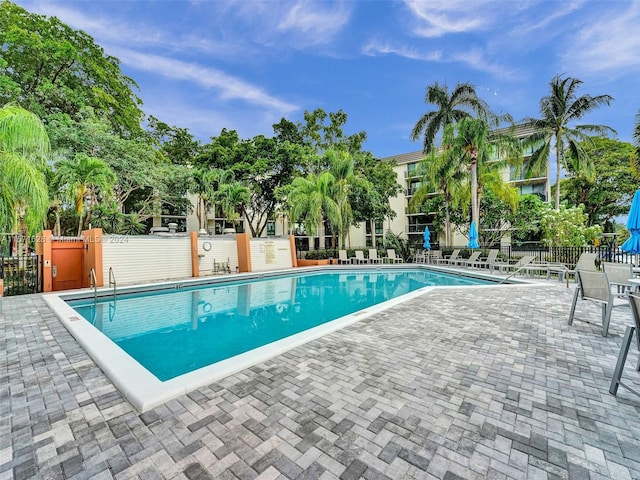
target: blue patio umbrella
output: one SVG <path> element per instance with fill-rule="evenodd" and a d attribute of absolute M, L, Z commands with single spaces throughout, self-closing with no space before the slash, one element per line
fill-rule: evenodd
<path fill-rule="evenodd" d="M 620 246 L 621 250 L 632 254 L 636 254 L 640 253 L 640 190 L 635 192 L 635 193 L 633 198 L 626 225 L 630 233 L 630 237 Z"/>
<path fill-rule="evenodd" d="M 469 241 L 467 247 L 470 248 L 479 248 L 478 239 L 478 233 L 476 225 L 474 221 L 472 221 L 470 226 L 469 235 Z"/>
<path fill-rule="evenodd" d="M 423 246 L 425 250 L 430 250 L 430 233 L 428 227 L 425 227 L 424 233 L 423 235 L 424 241 Z"/>

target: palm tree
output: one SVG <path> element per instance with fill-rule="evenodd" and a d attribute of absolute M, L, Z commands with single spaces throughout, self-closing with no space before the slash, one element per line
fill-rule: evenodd
<path fill-rule="evenodd" d="M 89 216 L 92 209 L 97 204 L 99 195 L 105 198 L 110 197 L 113 193 L 113 187 L 116 181 L 115 175 L 108 165 L 102 160 L 94 157 L 90 157 L 83 153 L 79 153 L 72 159 L 65 159 L 58 162 L 55 170 L 56 182 L 60 190 L 68 200 L 73 202 L 79 217 L 77 236 L 81 235 L 84 221 L 85 205 L 88 201 Z"/>
<path fill-rule="evenodd" d="M 250 201 L 250 192 L 248 188 L 240 182 L 235 180 L 234 172 L 230 170 L 214 170 L 213 173 L 217 186 L 217 190 L 213 193 L 213 198 L 220 207 L 221 211 L 227 222 L 231 223 L 235 226 L 240 218 L 239 208 Z"/>
<path fill-rule="evenodd" d="M 193 171 L 194 192 L 198 197 L 197 199 L 196 214 L 199 224 L 198 229 L 206 229 L 208 224 L 207 211 L 215 195 L 215 190 L 214 186 L 220 174 L 215 170 L 201 168 Z"/>
<path fill-rule="evenodd" d="M 49 207 L 48 191 L 45 176 L 45 158 L 49 151 L 49 140 L 43 125 L 39 118 L 34 114 L 17 106 L 10 104 L 0 108 L 0 230 L 15 233 L 20 231 L 22 237 L 26 238 L 27 233 L 42 226 Z M 25 250 L 25 243 L 19 247 L 21 251 Z"/>
<path fill-rule="evenodd" d="M 414 209 L 422 205 L 429 195 L 435 192 L 441 192 L 444 198 L 445 220 L 445 244 L 448 248 L 452 244 L 451 219 L 451 209 L 460 203 L 463 191 L 463 185 L 466 175 L 457 158 L 453 156 L 453 149 L 444 145 L 442 150 L 437 153 L 432 150 L 428 156 L 421 162 L 416 170 L 416 175 L 420 177 L 419 186 L 411 198 L 409 206 Z"/>
<path fill-rule="evenodd" d="M 633 160 L 633 167 L 636 172 L 640 173 L 640 112 L 638 112 L 635 117 L 635 126 L 633 134 L 634 142 L 636 149 L 636 155 Z"/>
<path fill-rule="evenodd" d="M 541 119 L 529 118 L 525 120 L 534 127 L 535 133 L 529 139 L 530 145 L 537 145 L 529 163 L 529 171 L 546 171 L 547 181 L 546 190 L 547 200 L 551 199 L 550 178 L 550 154 L 553 140 L 555 139 L 556 160 L 556 174 L 555 209 L 559 210 L 560 196 L 560 177 L 562 168 L 566 168 L 567 157 L 564 152 L 568 150 L 578 167 L 588 173 L 592 167 L 589 163 L 589 159 L 579 142 L 590 140 L 591 135 L 598 135 L 603 136 L 616 132 L 608 126 L 598 125 L 576 125 L 571 128 L 570 123 L 577 121 L 590 112 L 603 105 L 609 105 L 613 98 L 608 95 L 591 96 L 587 94 L 577 97 L 577 89 L 583 82 L 575 78 L 555 75 L 550 83 L 550 94 L 542 98 L 540 102 Z"/>
<path fill-rule="evenodd" d="M 335 180 L 332 174 L 327 171 L 318 175 L 310 174 L 305 177 L 296 177 L 291 184 L 291 188 L 288 193 L 287 201 L 290 207 L 290 216 L 293 222 L 300 221 L 304 223 L 305 229 L 308 235 L 314 237 L 324 218 L 334 225 L 339 223 L 340 215 L 339 207 L 330 195 L 331 188 Z"/>
<path fill-rule="evenodd" d="M 521 162 L 521 145 L 513 136 L 510 129 L 505 130 L 491 131 L 487 122 L 481 119 L 464 118 L 456 126 L 450 125 L 445 130 L 443 138 L 443 145 L 452 150 L 451 154 L 453 158 L 458 158 L 463 164 L 468 165 L 470 180 L 471 206 L 471 219 L 479 228 L 479 207 L 483 181 L 492 183 L 494 192 L 503 194 L 506 200 L 515 207 L 514 201 L 515 197 L 513 190 L 502 187 L 503 182 L 502 177 L 499 173 L 506 164 Z"/>
<path fill-rule="evenodd" d="M 437 82 L 426 88 L 425 103 L 434 104 L 437 108 L 424 114 L 415 125 L 410 135 L 411 141 L 416 141 L 423 136 L 423 152 L 428 155 L 435 146 L 435 140 L 437 133 L 448 125 L 456 123 L 465 118 L 471 117 L 473 112 L 481 118 L 489 119 L 494 116 L 491 112 L 487 103 L 478 97 L 474 86 L 468 83 L 457 83 L 455 88 L 450 94 L 446 84 L 441 87 Z"/>
<path fill-rule="evenodd" d="M 338 241 L 339 249 L 343 247 L 345 238 L 348 232 L 353 219 L 353 214 L 351 205 L 349 201 L 349 196 L 351 189 L 351 184 L 355 181 L 353 157 L 347 152 L 331 149 L 326 151 L 325 157 L 328 161 L 330 166 L 329 170 L 333 177 L 333 181 L 330 190 L 330 194 L 336 205 L 339 212 L 339 216 L 337 224 L 338 234 Z"/>

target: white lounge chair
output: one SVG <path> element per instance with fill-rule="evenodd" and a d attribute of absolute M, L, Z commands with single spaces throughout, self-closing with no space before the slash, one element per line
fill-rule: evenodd
<path fill-rule="evenodd" d="M 532 255 L 526 255 L 522 257 L 515 263 L 497 263 L 495 264 L 500 274 L 507 273 L 517 273 L 532 262 L 536 257 Z"/>
<path fill-rule="evenodd" d="M 468 265 L 472 268 L 487 268 L 492 271 L 496 262 L 499 250 L 495 249 L 491 249 L 488 254 L 486 260 L 478 260 Z"/>
<path fill-rule="evenodd" d="M 369 249 L 369 256 L 368 258 L 370 263 L 382 263 L 382 258 L 379 258 L 377 254 L 377 249 L 373 248 L 374 249 Z"/>
<path fill-rule="evenodd" d="M 347 252 L 348 251 L 340 249 L 342 250 L 339 250 L 338 264 L 349 264 L 352 262 L 351 261 L 347 256 Z"/>
<path fill-rule="evenodd" d="M 480 251 L 473 251 L 468 259 L 460 259 L 454 263 L 458 266 L 469 267 L 478 261 L 478 259 L 481 253 Z"/>
<path fill-rule="evenodd" d="M 393 249 L 387 249 L 387 254 L 386 261 L 387 259 L 389 263 L 403 263 L 403 259 L 400 257 L 396 256 L 395 250 Z"/>
<path fill-rule="evenodd" d="M 461 250 L 459 249 L 454 249 L 451 254 L 447 257 L 438 259 L 436 263 L 439 265 L 442 264 L 451 265 L 455 265 L 455 264 L 458 260 L 459 255 Z"/>
<path fill-rule="evenodd" d="M 355 257 L 352 259 L 353 263 L 360 264 L 364 264 L 368 263 L 366 258 L 365 260 L 364 256 L 363 251 L 359 250 L 355 250 Z"/>

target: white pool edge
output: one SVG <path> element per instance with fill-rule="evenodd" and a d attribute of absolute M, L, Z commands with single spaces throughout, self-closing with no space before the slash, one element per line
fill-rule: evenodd
<path fill-rule="evenodd" d="M 509 288 L 514 284 L 491 285 L 424 287 L 396 298 L 380 303 L 255 349 L 163 382 L 158 379 L 105 335 L 78 314 L 62 297 L 70 294 L 47 294 L 42 296 L 45 302 L 66 328 L 107 376 L 115 386 L 138 411 L 145 412 L 170 400 L 204 386 L 208 385 L 316 339 L 346 327 L 377 313 L 437 289 L 462 289 Z M 538 286 L 543 284 L 536 283 L 518 282 L 520 286 Z M 166 282 L 170 285 L 177 283 L 190 284 L 189 280 L 180 282 Z M 227 282 L 239 278 L 226 276 Z M 280 273 L 292 273 L 290 270 Z M 299 268 L 295 273 L 302 273 Z"/>

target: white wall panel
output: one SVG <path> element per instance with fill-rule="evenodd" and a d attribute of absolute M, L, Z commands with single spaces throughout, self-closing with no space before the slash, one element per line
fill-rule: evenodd
<path fill-rule="evenodd" d="M 206 236 L 198 238 L 198 247 L 199 269 L 200 277 L 212 275 L 214 272 L 214 263 L 229 262 L 231 273 L 235 273 L 238 265 L 237 244 L 235 235 L 225 235 L 210 237 Z"/>
<path fill-rule="evenodd" d="M 254 238 L 250 240 L 250 249 L 252 269 L 253 272 L 269 271 L 281 269 L 292 268 L 292 264 L 291 245 L 288 236 L 281 238 Z"/>
<path fill-rule="evenodd" d="M 108 273 L 111 266 L 117 282 L 121 285 L 135 283 L 167 280 L 171 279 L 191 277 L 192 273 L 190 246 L 190 238 L 186 236 L 110 236 L 104 235 L 102 239 L 103 249 L 103 277 L 104 285 L 108 285 L 109 278 Z"/>

